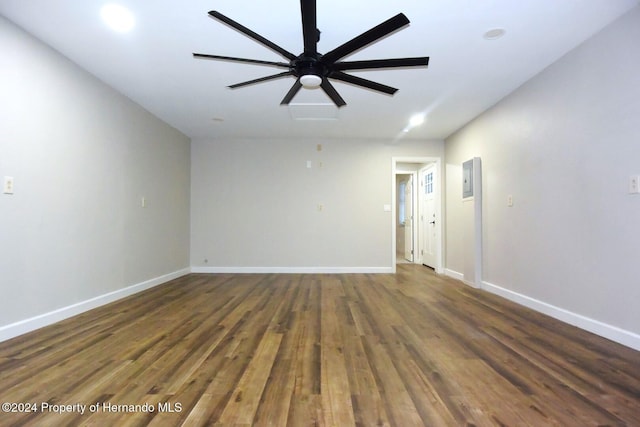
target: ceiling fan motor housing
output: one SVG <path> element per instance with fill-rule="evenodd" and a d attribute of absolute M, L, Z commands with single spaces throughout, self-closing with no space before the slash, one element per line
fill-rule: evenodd
<path fill-rule="evenodd" d="M 299 78 L 299 80 L 303 87 L 308 88 L 318 88 L 321 84 L 323 79 L 327 77 L 328 71 L 319 58 L 306 56 L 302 53 L 300 56 L 291 62 L 291 70 L 294 75 Z"/>

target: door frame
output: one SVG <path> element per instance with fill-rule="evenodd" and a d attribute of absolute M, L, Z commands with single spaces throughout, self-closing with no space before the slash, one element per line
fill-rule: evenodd
<path fill-rule="evenodd" d="M 443 181 L 442 172 L 442 159 L 439 157 L 392 157 L 391 162 L 392 171 L 391 176 L 391 186 L 392 192 L 391 197 L 392 202 L 391 229 L 391 248 L 392 272 L 396 273 L 397 268 L 396 241 L 396 233 L 397 211 L 396 202 L 397 198 L 396 189 L 396 185 L 397 163 L 408 163 L 421 164 L 434 163 L 436 176 L 435 195 L 436 201 L 435 205 L 436 217 L 436 246 L 437 250 L 435 271 L 439 274 L 444 274 L 444 268 L 443 258 L 444 252 L 444 241 L 443 237 L 444 223 L 444 217 L 443 190 L 442 185 Z"/>

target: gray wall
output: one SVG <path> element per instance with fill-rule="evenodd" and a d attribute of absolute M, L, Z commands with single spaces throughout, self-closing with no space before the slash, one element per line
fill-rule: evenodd
<path fill-rule="evenodd" d="M 13 176 L 15 180 L 15 195 L 0 195 L 0 327 L 56 310 L 189 267 L 189 234 L 190 140 L 4 19 L 0 20 L 0 177 Z M 147 208 L 140 207 L 143 195 L 147 201 Z"/>
<path fill-rule="evenodd" d="M 446 266 L 451 271 L 463 272 L 469 244 L 459 224 L 468 223 L 471 213 L 461 199 L 461 163 L 475 156 L 482 157 L 484 187 L 483 224 L 484 281 L 486 286 L 543 307 L 547 304 L 561 317 L 563 309 L 574 314 L 573 321 L 588 323 L 597 330 L 599 322 L 631 333 L 626 336 L 638 341 L 640 330 L 640 285 L 639 255 L 640 251 L 640 195 L 628 195 L 629 175 L 640 174 L 640 38 L 640 8 L 636 9 L 564 57 L 446 140 L 447 228 Z M 512 194 L 514 207 L 507 207 L 507 197 Z"/>
<path fill-rule="evenodd" d="M 391 212 L 383 211 L 384 204 L 393 205 L 392 192 L 393 185 L 391 159 L 395 156 L 443 156 L 443 141 L 423 142 L 403 141 L 399 146 L 379 141 L 347 140 L 304 140 L 265 140 L 192 141 L 192 206 L 191 263 L 196 269 L 229 268 L 236 271 L 252 268 L 286 271 L 291 269 L 317 267 L 323 269 L 337 268 L 346 271 L 362 269 L 375 271 L 392 268 Z M 312 161 L 312 168 L 306 168 L 307 161 Z M 317 144 L 322 144 L 322 151 L 317 151 Z M 323 205 L 322 211 L 317 210 L 319 204 Z"/>

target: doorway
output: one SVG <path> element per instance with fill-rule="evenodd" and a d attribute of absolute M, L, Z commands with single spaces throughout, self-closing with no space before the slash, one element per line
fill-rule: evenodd
<path fill-rule="evenodd" d="M 417 230 L 414 226 L 415 217 L 416 193 L 414 189 L 415 185 L 418 181 L 418 177 L 416 172 L 407 173 L 399 171 L 396 175 L 396 221 L 395 225 L 396 229 L 396 263 L 413 263 L 415 249 L 417 245 Z"/>
<path fill-rule="evenodd" d="M 443 273 L 442 219 L 441 159 L 428 157 L 392 158 L 393 195 L 394 205 L 392 212 L 392 268 L 395 273 L 397 263 L 411 263 L 422 264 L 432 268 L 438 273 Z"/>

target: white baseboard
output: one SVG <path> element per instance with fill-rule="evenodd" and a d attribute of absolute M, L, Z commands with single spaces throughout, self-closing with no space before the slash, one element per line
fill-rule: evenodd
<path fill-rule="evenodd" d="M 453 270 L 449 269 L 445 269 L 444 272 L 444 274 L 448 276 L 457 280 L 464 281 L 464 276 L 463 274 Z"/>
<path fill-rule="evenodd" d="M 501 287 L 483 280 L 481 289 L 497 295 L 526 307 L 547 315 L 571 325 L 603 337 L 636 350 L 640 350 L 640 335 L 569 311 Z M 445 269 L 445 275 L 460 281 L 470 286 L 475 287 L 473 283 L 465 282 L 463 274 L 450 269 Z"/>
<path fill-rule="evenodd" d="M 484 281 L 482 283 L 482 289 L 534 310 L 545 314 L 569 324 L 603 337 L 626 346 L 640 351 L 640 335 L 572 312 L 501 287 Z"/>
<path fill-rule="evenodd" d="M 191 272 L 191 268 L 186 268 L 121 289 L 102 295 L 65 307 L 40 315 L 4 326 L 0 326 L 0 342 L 10 339 L 23 334 L 52 324 L 87 311 L 123 298 L 183 276 Z"/>
<path fill-rule="evenodd" d="M 450 277 L 460 281 L 469 286 L 474 288 L 478 288 L 474 282 L 472 282 L 465 280 L 464 275 L 465 274 L 449 269 L 444 269 L 444 274 Z"/>
<path fill-rule="evenodd" d="M 191 273 L 224 273 L 247 274 L 267 274 L 271 273 L 294 274 L 339 274 L 362 273 L 385 274 L 393 273 L 393 267 L 191 267 Z"/>
<path fill-rule="evenodd" d="M 84 301 L 24 320 L 0 327 L 0 342 L 4 341 L 120 299 L 178 278 L 190 273 L 263 273 L 336 274 L 365 273 L 384 274 L 393 272 L 392 267 L 193 267 L 174 272 Z M 482 281 L 482 289 L 544 314 L 634 349 L 640 351 L 640 335 L 569 311 L 484 281 Z M 448 276 L 464 282 L 464 275 L 460 273 L 446 268 L 443 272 Z"/>

